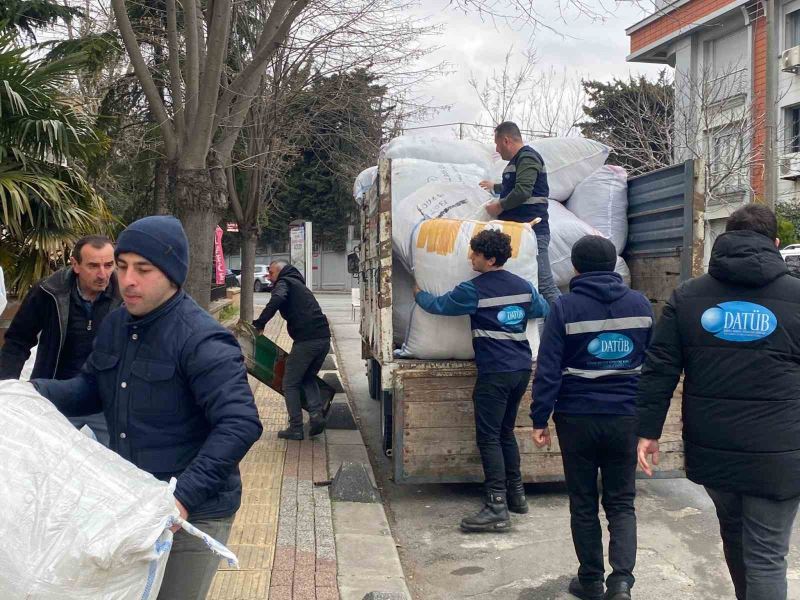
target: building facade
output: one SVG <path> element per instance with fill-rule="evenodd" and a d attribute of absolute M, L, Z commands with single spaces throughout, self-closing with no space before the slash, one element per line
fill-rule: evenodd
<path fill-rule="evenodd" d="M 674 68 L 674 160 L 702 159 L 706 210 L 706 263 L 712 242 L 724 229 L 726 219 L 738 206 L 764 196 L 764 146 L 767 138 L 766 115 L 768 109 L 775 111 L 778 186 L 776 202 L 793 202 L 797 197 L 800 178 L 800 73 L 800 0 L 773 0 L 775 8 L 774 32 L 778 59 L 772 64 L 779 73 L 776 100 L 772 107 L 767 107 L 767 29 L 765 0 L 664 0 L 655 2 L 655 12 L 626 30 L 631 43 L 628 61 L 664 64 Z"/>

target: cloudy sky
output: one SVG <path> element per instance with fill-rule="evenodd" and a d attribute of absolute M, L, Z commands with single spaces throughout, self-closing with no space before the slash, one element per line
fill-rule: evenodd
<path fill-rule="evenodd" d="M 425 59 L 429 65 L 446 61 L 450 73 L 420 88 L 420 92 L 429 97 L 434 105 L 451 105 L 451 109 L 443 111 L 426 121 L 423 125 L 433 125 L 459 121 L 474 122 L 480 118 L 481 107 L 468 83 L 472 74 L 480 81 L 490 75 L 492 70 L 502 66 L 506 54 L 512 45 L 517 56 L 532 45 L 538 58 L 537 68 L 546 70 L 553 66 L 559 71 L 565 68 L 576 74 L 602 80 L 642 73 L 652 76 L 660 70 L 660 66 L 637 63 L 626 63 L 625 58 L 629 51 L 629 40 L 624 30 L 653 11 L 652 3 L 608 0 L 585 0 L 585 4 L 593 6 L 604 15 L 602 21 L 593 20 L 572 10 L 560 17 L 556 0 L 542 0 L 536 3 L 540 15 L 555 31 L 544 28 L 515 28 L 481 19 L 479 15 L 463 13 L 448 7 L 449 0 L 424 0 L 425 7 L 418 13 L 443 24 L 444 32 L 436 42 L 442 47 Z"/>

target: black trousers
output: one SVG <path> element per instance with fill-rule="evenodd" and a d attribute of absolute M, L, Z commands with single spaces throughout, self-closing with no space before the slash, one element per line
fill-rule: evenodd
<path fill-rule="evenodd" d="M 293 343 L 292 349 L 287 359 L 283 382 L 283 389 L 290 425 L 294 427 L 302 427 L 303 423 L 302 408 L 302 395 L 305 394 L 306 408 L 309 413 L 322 411 L 321 397 L 316 377 L 330 349 L 330 338 L 321 338 Z"/>
<path fill-rule="evenodd" d="M 792 526 L 800 504 L 800 497 L 781 501 L 706 488 L 716 508 L 725 557 L 734 586 L 737 600 L 787 600 L 787 582 L 786 578 L 787 564 L 786 557 L 789 551 Z"/>
<path fill-rule="evenodd" d="M 634 505 L 637 437 L 636 432 L 636 417 L 608 415 L 574 415 L 556 414 L 554 418 L 563 461 L 566 482 L 569 494 L 572 538 L 579 563 L 578 577 L 584 583 L 603 581 L 604 567 L 602 533 L 599 516 L 598 470 L 602 478 L 602 503 L 607 517 L 610 538 L 609 559 L 612 571 L 607 580 L 608 587 L 620 582 L 634 583 L 633 571 L 637 553 L 637 531 Z"/>
<path fill-rule="evenodd" d="M 495 491 L 506 493 L 506 479 L 516 479 L 521 477 L 519 449 L 514 434 L 514 428 L 520 401 L 530 382 L 531 370 L 510 372 L 479 374 L 473 392 L 473 398 L 476 428 L 476 442 L 480 452 L 485 478 L 485 487 L 487 492 Z"/>

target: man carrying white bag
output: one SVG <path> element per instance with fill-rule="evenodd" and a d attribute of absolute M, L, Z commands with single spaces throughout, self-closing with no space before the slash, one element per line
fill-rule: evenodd
<path fill-rule="evenodd" d="M 30 382 L 0 381 L 0 414 L 4 427 L 0 442 L 0 494 L 3 504 L 0 521 L 4 544 L 0 545 L 0 598 L 10 600 L 154 600 L 159 592 L 173 540 L 170 527 L 181 524 L 184 530 L 202 537 L 209 556 L 213 557 L 212 550 L 236 566 L 236 557 L 228 550 L 181 519 L 174 501 L 174 483 L 161 482 L 76 430 L 54 406 L 36 392 Z"/>
<path fill-rule="evenodd" d="M 119 235 L 115 252 L 119 282 L 125 305 L 107 316 L 99 328 L 92 351 L 81 373 L 71 380 L 33 380 L 34 387 L 68 417 L 104 411 L 109 427 L 110 449 L 143 470 L 166 482 L 175 477 L 174 502 L 180 514 L 224 544 L 241 501 L 242 487 L 238 464 L 261 434 L 262 429 L 239 346 L 232 334 L 192 300 L 182 288 L 189 266 L 188 240 L 179 220 L 169 216 L 149 216 L 134 222 Z M 159 597 L 163 600 L 204 600 L 219 564 L 200 540 L 177 531 Z"/>

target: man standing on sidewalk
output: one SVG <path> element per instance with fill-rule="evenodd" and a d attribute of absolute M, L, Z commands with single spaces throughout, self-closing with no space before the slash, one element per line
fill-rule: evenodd
<path fill-rule="evenodd" d="M 330 330 L 328 321 L 313 293 L 309 290 L 301 273 L 293 266 L 283 261 L 273 261 L 269 266 L 269 278 L 273 285 L 269 302 L 253 325 L 260 334 L 278 310 L 286 321 L 288 332 L 294 343 L 287 359 L 283 382 L 283 391 L 289 419 L 289 427 L 279 432 L 277 436 L 284 439 L 299 440 L 304 439 L 301 392 L 305 394 L 306 404 L 310 417 L 309 436 L 316 436 L 325 430 L 325 420 L 320 391 L 316 379 L 330 348 Z"/>
<path fill-rule="evenodd" d="M 232 335 L 182 290 L 189 264 L 188 242 L 180 222 L 175 217 L 153 216 L 136 221 L 120 234 L 115 252 L 124 307 L 108 316 L 98 331 L 94 347 L 81 373 L 71 380 L 33 380 L 36 389 L 67 415 L 82 415 L 103 409 L 108 419 L 112 451 L 163 481 L 176 477 L 175 501 L 180 514 L 216 540 L 225 544 L 241 500 L 242 487 L 238 464 L 263 431 L 248 381 L 241 350 Z M 203 600 L 206 596 L 220 560 L 200 540 L 179 530 L 175 535 L 158 600 Z"/>
<path fill-rule="evenodd" d="M 548 218 L 548 203 L 549 189 L 546 170 L 543 159 L 539 153 L 529 146 L 523 143 L 522 135 L 517 125 L 512 122 L 503 122 L 495 128 L 496 149 L 503 159 L 509 162 L 503 173 L 502 182 L 497 185 L 489 181 L 480 181 L 480 187 L 499 195 L 499 200 L 490 203 L 486 208 L 490 215 L 501 220 L 520 222 L 531 222 L 538 218 L 542 220 L 533 227 L 537 242 L 538 289 L 551 306 L 561 293 L 554 282 L 548 252 L 550 237 Z"/>
<path fill-rule="evenodd" d="M 416 302 L 429 313 L 440 315 L 470 315 L 473 343 L 478 376 L 473 393 L 476 428 L 476 442 L 480 452 L 485 478 L 486 505 L 475 515 L 461 520 L 461 528 L 467 531 L 504 531 L 511 527 L 508 509 L 521 514 L 528 511 L 520 468 L 520 456 L 514 432 L 519 403 L 530 382 L 532 355 L 526 332 L 528 319 L 545 317 L 549 310 L 547 303 L 530 282 L 501 268 L 512 255 L 511 237 L 499 231 L 486 229 L 474 236 L 470 242 L 472 266 L 480 275 L 459 285 L 450 292 L 438 297 L 414 287 Z"/>
<path fill-rule="evenodd" d="M 557 299 L 545 324 L 534 379 L 531 411 L 535 444 L 539 447 L 550 446 L 548 421 L 553 410 L 569 496 L 572 537 L 579 563 L 578 576 L 569 583 L 569 593 L 585 600 L 629 600 L 637 549 L 636 519 L 634 510 L 636 457 L 636 393 L 640 370 L 651 335 L 653 312 L 649 301 L 640 293 L 629 289 L 614 270 L 617 260 L 616 251 L 611 241 L 599 236 L 585 236 L 574 245 L 571 257 L 577 275 L 570 283 L 570 293 Z M 598 516 L 598 469 L 602 478 L 602 502 L 609 524 L 609 560 L 612 570 L 606 582 L 607 590 L 604 595 L 604 563 L 601 525 Z"/>
<path fill-rule="evenodd" d="M 100 235 L 91 235 L 78 240 L 72 250 L 70 265 L 34 285 L 25 297 L 6 334 L 4 344 L 0 352 L 0 379 L 19 378 L 33 347 L 38 346 L 31 378 L 69 379 L 78 374 L 91 351 L 96 332 L 107 314 L 121 304 L 115 271 L 114 249 L 110 238 Z M 69 418 L 78 429 L 88 424 L 100 444 L 109 445 L 108 428 L 104 414 L 97 414 Z"/>
<path fill-rule="evenodd" d="M 658 464 L 659 441 L 670 402 L 682 371 L 685 375 L 683 398 L 683 438 L 687 478 L 705 487 L 716 507 L 725 556 L 738 600 L 785 600 L 787 596 L 786 570 L 791 531 L 800 500 L 800 281 L 791 276 L 778 250 L 777 221 L 773 211 L 761 204 L 749 204 L 735 211 L 727 220 L 726 232 L 714 242 L 708 273 L 684 283 L 674 291 L 657 325 L 640 380 L 638 398 L 639 465 L 650 476 L 649 455 Z"/>

